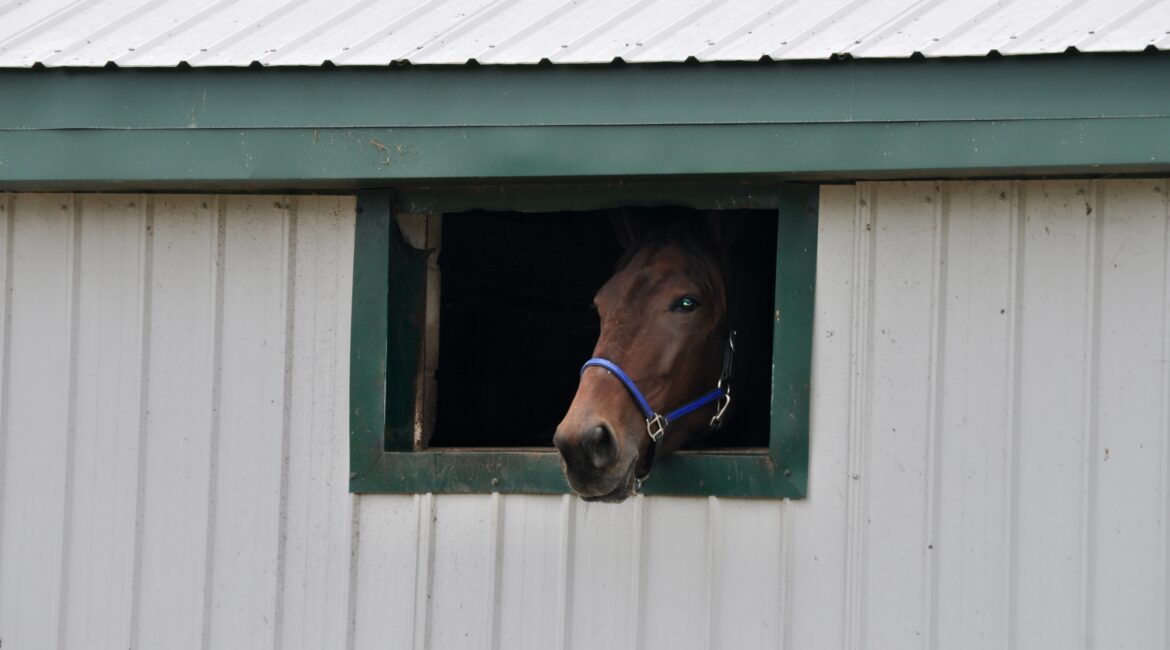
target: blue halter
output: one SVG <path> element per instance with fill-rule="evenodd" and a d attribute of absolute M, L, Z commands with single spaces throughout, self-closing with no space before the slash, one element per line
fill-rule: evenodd
<path fill-rule="evenodd" d="M 716 414 L 710 419 L 710 427 L 715 429 L 721 426 L 723 417 L 730 403 L 730 386 L 728 380 L 731 372 L 734 353 L 734 342 L 735 332 L 731 331 L 724 359 L 724 366 L 716 388 L 685 404 L 665 414 L 659 414 L 652 408 L 636 384 L 619 365 L 608 359 L 597 357 L 589 359 L 581 368 L 581 375 L 587 368 L 595 366 L 607 370 L 622 383 L 642 412 L 646 422 L 647 432 L 651 440 L 648 463 L 644 471 L 636 477 L 635 490 L 639 489 L 642 482 L 649 474 L 655 460 L 658 442 L 662 439 L 668 426 L 677 419 L 718 401 Z"/>

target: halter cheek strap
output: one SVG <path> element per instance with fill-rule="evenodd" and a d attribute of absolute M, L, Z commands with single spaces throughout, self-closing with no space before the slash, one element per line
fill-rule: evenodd
<path fill-rule="evenodd" d="M 724 366 L 716 388 L 685 404 L 665 414 L 656 413 L 636 384 L 619 365 L 608 359 L 597 357 L 589 359 L 581 368 L 581 375 L 587 368 L 595 366 L 607 370 L 623 384 L 641 411 L 646 421 L 647 432 L 651 440 L 648 462 L 643 472 L 636 476 L 635 491 L 639 490 L 642 482 L 647 478 L 653 466 L 656 456 L 658 443 L 664 435 L 667 427 L 673 422 L 682 417 L 713 403 L 718 402 L 716 414 L 710 419 L 710 425 L 713 429 L 721 426 L 723 417 L 730 403 L 730 387 L 728 381 L 731 371 L 734 352 L 734 341 L 735 331 L 730 334 L 724 360 Z"/>

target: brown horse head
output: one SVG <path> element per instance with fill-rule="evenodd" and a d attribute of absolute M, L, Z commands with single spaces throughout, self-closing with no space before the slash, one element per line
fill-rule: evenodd
<path fill-rule="evenodd" d="M 613 361 L 634 381 L 656 413 L 668 412 L 714 389 L 721 375 L 727 343 L 728 268 L 726 262 L 726 246 L 712 217 L 703 223 L 695 219 L 672 222 L 631 243 L 613 275 L 597 293 L 594 302 L 601 320 L 601 331 L 592 356 Z M 623 382 L 603 367 L 588 367 L 582 372 L 575 396 L 554 437 L 570 487 L 587 500 L 622 501 L 633 493 L 636 478 L 653 462 L 646 418 Z M 677 448 L 693 437 L 708 430 L 717 406 L 712 404 L 672 421 L 656 449 L 659 455 Z"/>

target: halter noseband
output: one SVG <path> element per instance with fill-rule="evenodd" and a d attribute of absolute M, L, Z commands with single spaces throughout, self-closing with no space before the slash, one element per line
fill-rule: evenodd
<path fill-rule="evenodd" d="M 722 424 L 723 418 L 731 400 L 730 379 L 733 363 L 735 330 L 730 332 L 724 358 L 723 369 L 716 388 L 685 404 L 663 415 L 655 412 L 633 380 L 618 364 L 608 359 L 597 357 L 589 359 L 582 367 L 580 373 L 593 366 L 600 367 L 608 371 L 622 383 L 642 412 L 646 421 L 646 430 L 651 440 L 648 462 L 644 471 L 635 477 L 635 492 L 640 491 L 642 482 L 647 478 L 653 466 L 656 456 L 658 443 L 664 435 L 667 427 L 676 420 L 714 402 L 718 402 L 716 412 L 709 422 L 711 429 L 718 429 Z"/>

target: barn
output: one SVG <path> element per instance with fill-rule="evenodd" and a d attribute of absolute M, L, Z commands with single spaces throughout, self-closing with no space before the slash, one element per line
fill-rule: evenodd
<path fill-rule="evenodd" d="M 753 1 L 285 0 L 13 0 L 0 6 L 0 649 L 353 648 L 1168 648 L 1170 641 L 1170 57 L 1170 1 L 814 0 Z M 618 504 L 588 503 L 570 493 L 547 437 L 595 332 L 574 319 L 612 260 L 606 215 L 614 210 L 739 211 L 768 226 L 770 348 L 743 360 L 761 370 L 761 423 L 737 442 L 686 450 L 662 461 L 640 495 Z"/>

